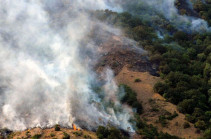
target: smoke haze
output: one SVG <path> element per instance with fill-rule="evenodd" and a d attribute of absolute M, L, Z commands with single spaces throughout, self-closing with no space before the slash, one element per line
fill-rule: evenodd
<path fill-rule="evenodd" d="M 73 1 L 73 2 L 53 0 L 40 1 L 34 0 L 30 1 L 20 0 L 16 1 L 8 0 L 1 0 L 0 11 L 1 18 L 0 21 L 0 55 L 1 59 L 0 68 L 0 76 L 1 80 L 0 85 L 1 89 L 0 100 L 0 115 L 1 113 L 0 125 L 3 129 L 5 127 L 14 130 L 22 130 L 33 127 L 50 127 L 56 124 L 69 127 L 74 123 L 82 127 L 90 129 L 95 129 L 100 125 L 106 125 L 110 123 L 123 129 L 132 128 L 128 121 L 130 117 L 131 110 L 125 106 L 121 107 L 118 98 L 114 100 L 116 106 L 122 108 L 121 112 L 114 111 L 112 107 L 101 105 L 104 103 L 109 103 L 111 97 L 115 96 L 118 90 L 117 86 L 113 80 L 113 73 L 109 70 L 105 70 L 105 79 L 103 82 L 98 80 L 96 75 L 92 70 L 92 64 L 98 56 L 96 49 L 98 48 L 93 41 L 87 39 L 88 34 L 95 26 L 99 26 L 110 32 L 112 28 L 96 21 L 90 19 L 86 12 L 90 8 L 86 5 L 91 2 L 94 10 L 98 8 L 108 8 L 106 4 L 101 1 Z M 94 91 L 93 87 L 100 87 L 104 93 L 106 100 L 98 96 Z M 110 33 L 120 33 L 113 31 Z"/>
<path fill-rule="evenodd" d="M 112 34 L 120 35 L 121 31 L 99 22 L 88 15 L 88 10 L 109 9 L 116 11 L 125 11 L 124 7 L 125 1 L 119 0 L 105 0 L 76 0 L 72 1 L 64 0 L 15 0 L 0 0 L 0 96 L 0 128 L 5 127 L 14 130 L 23 130 L 27 128 L 38 127 L 50 127 L 57 124 L 67 127 L 71 127 L 72 123 L 74 123 L 81 127 L 89 129 L 95 129 L 100 125 L 112 124 L 126 130 L 128 127 L 133 131 L 132 125 L 128 122 L 131 117 L 132 110 L 126 106 L 121 106 L 118 96 L 118 88 L 113 79 L 113 73 L 109 68 L 105 70 L 102 76 L 104 80 L 102 81 L 98 79 L 98 75 L 92 70 L 93 63 L 95 63 L 99 57 L 98 48 L 94 40 L 89 38 L 90 32 L 94 30 L 97 26 Z M 177 19 L 183 23 L 190 23 L 186 28 L 198 31 L 202 29 L 208 29 L 206 22 L 200 19 L 178 15 L 177 11 L 173 4 L 173 0 L 141 0 L 133 2 L 144 2 L 145 5 L 155 8 L 160 13 L 173 22 L 181 28 L 181 24 L 177 23 Z M 100 92 L 105 95 L 102 97 L 96 93 L 96 88 L 101 88 Z"/>
<path fill-rule="evenodd" d="M 123 2 L 122 1 L 123 5 L 122 6 L 124 10 L 128 11 L 137 15 L 137 13 L 144 19 L 147 21 L 151 22 L 154 20 L 153 19 L 166 17 L 164 18 L 168 20 L 168 21 L 178 29 L 181 30 L 189 32 L 198 32 L 211 31 L 211 28 L 210 28 L 205 20 L 198 18 L 185 15 L 180 15 L 177 8 L 175 6 L 175 1 L 177 0 L 134 0 L 131 2 L 128 0 L 127 0 Z M 189 0 L 188 0 L 187 1 L 187 2 L 191 8 L 192 4 Z M 138 10 L 138 9 L 142 9 L 143 10 Z"/>

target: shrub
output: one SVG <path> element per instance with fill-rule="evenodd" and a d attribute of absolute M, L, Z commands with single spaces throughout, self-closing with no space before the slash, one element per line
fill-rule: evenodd
<path fill-rule="evenodd" d="M 29 131 L 28 131 L 25 133 L 26 137 L 30 138 L 29 137 L 31 136 Z"/>
<path fill-rule="evenodd" d="M 188 37 L 186 36 L 188 36 L 185 32 L 179 31 L 174 34 L 174 39 L 177 40 L 188 40 Z"/>
<path fill-rule="evenodd" d="M 149 139 L 157 139 L 155 138 L 160 139 L 178 139 L 180 138 L 176 136 L 172 136 L 167 133 L 160 132 L 160 134 L 157 129 L 157 128 L 152 125 L 148 125 L 147 123 L 142 121 L 140 118 L 141 117 L 137 115 L 135 116 L 136 118 L 136 126 L 138 129 L 138 134 L 140 134 L 144 136 L 144 138 Z"/>
<path fill-rule="evenodd" d="M 153 112 L 159 112 L 159 109 L 157 107 L 153 106 L 151 110 Z"/>
<path fill-rule="evenodd" d="M 192 115 L 188 114 L 185 115 L 185 120 L 186 120 L 193 123 L 195 120 L 195 119 Z"/>
<path fill-rule="evenodd" d="M 56 135 L 53 133 L 51 133 L 50 136 L 53 137 Z"/>
<path fill-rule="evenodd" d="M 206 125 L 204 121 L 200 120 L 198 120 L 194 125 L 195 127 L 200 129 L 203 130 L 206 128 Z"/>
<path fill-rule="evenodd" d="M 168 85 L 164 83 L 160 82 L 157 82 L 154 86 L 154 91 L 162 95 L 168 90 Z"/>
<path fill-rule="evenodd" d="M 161 132 L 157 138 L 158 139 L 181 139 L 179 137 L 170 135 L 171 134 Z"/>
<path fill-rule="evenodd" d="M 82 136 L 86 139 L 92 139 L 92 137 L 88 135 L 87 135 Z"/>
<path fill-rule="evenodd" d="M 195 105 L 195 101 L 192 99 L 186 99 L 184 100 L 178 104 L 178 110 L 183 113 L 192 113 L 194 110 Z"/>
<path fill-rule="evenodd" d="M 166 117 L 166 119 L 171 120 L 178 116 L 178 115 L 175 110 L 174 113 L 169 115 L 169 116 Z"/>
<path fill-rule="evenodd" d="M 150 56 L 150 61 L 154 63 L 158 63 L 162 60 L 162 56 L 160 54 L 157 54 Z"/>
<path fill-rule="evenodd" d="M 70 139 L 70 135 L 65 132 L 63 132 L 63 139 Z"/>
<path fill-rule="evenodd" d="M 138 103 L 137 96 L 137 95 L 129 86 L 125 85 L 120 85 L 121 88 L 122 86 L 125 92 L 125 95 L 123 97 L 121 101 L 122 103 L 126 103 L 136 109 L 138 114 L 141 114 L 143 109 L 142 106 L 142 105 L 139 101 Z"/>
<path fill-rule="evenodd" d="M 165 127 L 167 126 L 168 122 L 166 120 L 165 116 L 159 116 L 159 118 L 158 122 L 161 123 L 162 126 Z"/>
<path fill-rule="evenodd" d="M 125 139 L 127 138 L 123 136 L 121 131 L 114 127 L 109 127 L 109 128 L 101 126 L 99 126 L 97 130 L 96 134 L 99 139 L 106 139 L 104 138 L 109 139 Z"/>
<path fill-rule="evenodd" d="M 183 15 L 187 14 L 187 11 L 185 9 L 181 9 L 180 12 L 181 15 Z"/>
<path fill-rule="evenodd" d="M 187 122 L 184 122 L 183 127 L 185 128 L 189 128 L 190 126 L 191 125 Z"/>
<path fill-rule="evenodd" d="M 60 131 L 60 126 L 58 125 L 59 124 L 55 125 L 55 129 L 54 127 L 55 131 Z"/>
<path fill-rule="evenodd" d="M 102 138 L 108 137 L 109 132 L 108 128 L 107 128 L 103 126 L 99 126 L 96 132 L 96 134 L 99 139 L 104 139 Z"/>
<path fill-rule="evenodd" d="M 75 134 L 77 136 L 82 136 L 83 134 L 83 132 L 81 131 L 79 132 L 73 132 L 73 134 Z"/>
<path fill-rule="evenodd" d="M 137 80 L 136 78 L 134 82 L 137 82 L 135 83 L 140 82 L 141 82 L 141 79 L 137 78 Z"/>
<path fill-rule="evenodd" d="M 33 136 L 32 139 L 37 139 L 41 138 L 41 134 L 37 134 Z"/>
<path fill-rule="evenodd" d="M 206 130 L 205 129 L 204 135 L 204 139 L 210 139 L 211 137 L 211 128 L 210 128 Z"/>

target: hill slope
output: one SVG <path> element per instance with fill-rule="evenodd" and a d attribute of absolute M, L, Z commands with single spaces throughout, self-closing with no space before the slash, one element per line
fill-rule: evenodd
<path fill-rule="evenodd" d="M 82 130 L 83 131 L 75 131 L 72 129 L 61 128 L 60 131 L 55 131 L 55 129 L 53 128 L 47 129 L 33 128 L 35 129 L 28 130 L 21 132 L 15 132 L 10 135 L 10 138 L 16 139 L 25 138 L 30 138 L 35 139 L 39 136 L 40 139 L 61 139 L 66 135 L 64 135 L 65 133 L 69 135 L 71 139 L 81 139 L 85 138 L 90 139 L 97 139 L 97 138 L 94 132 Z"/>
<path fill-rule="evenodd" d="M 185 115 L 181 113 L 178 112 L 176 105 L 174 105 L 168 102 L 166 102 L 164 98 L 158 94 L 153 92 L 153 87 L 155 83 L 161 79 L 157 77 L 151 75 L 147 72 L 136 72 L 128 70 L 125 66 L 120 73 L 116 76 L 116 79 L 119 84 L 125 84 L 131 87 L 137 94 L 138 100 L 142 102 L 144 111 L 142 115 L 141 114 L 141 119 L 144 119 L 148 124 L 152 124 L 157 127 L 159 131 L 166 132 L 172 135 L 175 135 L 182 138 L 193 138 L 195 139 L 201 136 L 201 134 L 197 133 L 197 129 L 190 123 L 190 127 L 184 129 L 183 125 L 187 122 L 185 119 Z M 168 115 L 169 113 L 174 114 L 175 111 L 179 115 L 177 116 L 171 120 L 165 120 L 166 124 L 162 126 L 162 122 L 158 120 L 160 116 Z M 142 81 L 138 82 L 135 82 L 135 79 L 139 79 Z"/>

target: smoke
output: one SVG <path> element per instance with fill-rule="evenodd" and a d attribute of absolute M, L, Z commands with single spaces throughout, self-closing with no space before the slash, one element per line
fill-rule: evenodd
<path fill-rule="evenodd" d="M 109 9 L 120 12 L 125 10 L 125 4 L 129 4 L 129 2 L 120 0 L 72 0 L 74 1 L 66 0 L 15 0 L 0 0 L 0 96 L 0 128 L 4 127 L 14 130 L 23 130 L 27 128 L 38 127 L 51 127 L 56 124 L 59 124 L 66 127 L 70 127 L 74 123 L 81 127 L 89 129 L 96 129 L 97 126 L 111 124 L 126 130 L 129 128 L 133 131 L 132 125 L 128 121 L 130 120 L 132 111 L 126 105 L 122 105 L 119 101 L 121 94 L 118 94 L 118 88 L 113 79 L 113 73 L 109 68 L 99 77 L 93 70 L 93 66 L 99 58 L 98 47 L 96 37 L 88 37 L 95 31 L 100 31 L 105 34 L 100 39 L 106 39 L 107 34 L 113 34 L 120 35 L 121 31 L 98 21 L 89 15 L 89 10 L 105 9 Z M 208 29 L 207 24 L 204 20 L 179 15 L 174 5 L 172 0 L 142 0 L 131 2 L 133 4 L 141 4 L 150 9 L 156 9 L 156 11 L 163 15 L 179 28 L 184 28 L 196 31 L 200 31 L 204 29 Z"/>
<path fill-rule="evenodd" d="M 100 125 L 114 125 L 126 130 L 129 128 L 133 131 L 132 125 L 128 122 L 131 117 L 132 110 L 126 106 L 120 104 L 118 96 L 118 88 L 116 84 L 113 80 L 113 74 L 111 70 L 107 69 L 102 76 L 103 81 L 99 79 L 97 74 L 92 69 L 93 64 L 99 56 L 96 43 L 93 39 L 88 37 L 93 30 L 97 27 L 101 28 L 112 34 L 118 34 L 120 31 L 97 21 L 90 17 L 88 10 L 102 9 L 109 8 L 110 5 L 100 0 L 85 0 L 69 1 L 65 0 L 61 1 L 57 0 L 29 0 L 19 0 L 15 1 L 11 0 L 0 0 L 0 59 L 0 90 L 0 128 L 5 127 L 14 130 L 23 130 L 27 128 L 38 127 L 51 127 L 56 124 L 59 124 L 66 127 L 70 127 L 74 123 L 81 127 L 89 129 L 95 129 Z"/>
<path fill-rule="evenodd" d="M 119 3 L 122 3 L 122 7 L 124 7 L 123 9 L 137 15 L 137 14 L 143 18 L 143 19 L 152 23 L 154 18 L 155 20 L 156 18 L 161 20 L 163 17 L 168 20 L 171 24 L 175 26 L 177 29 L 189 32 L 200 32 L 211 31 L 211 28 L 210 28 L 205 20 L 198 18 L 185 15 L 180 15 L 177 8 L 175 6 L 175 0 L 135 0 L 131 2 L 128 0 Z M 192 6 L 190 1 L 188 0 L 187 0 L 187 4 L 188 3 L 190 7 Z"/>

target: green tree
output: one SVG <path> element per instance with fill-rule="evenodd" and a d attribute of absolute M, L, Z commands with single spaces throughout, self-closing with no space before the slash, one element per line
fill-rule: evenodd
<path fill-rule="evenodd" d="M 210 139 L 211 137 L 211 128 L 209 128 L 205 130 L 204 135 L 204 139 Z"/>
<path fill-rule="evenodd" d="M 166 92 L 167 92 L 167 91 L 169 87 L 166 83 L 158 82 L 154 85 L 154 91 L 162 95 Z"/>
<path fill-rule="evenodd" d="M 203 130 L 206 128 L 206 125 L 204 121 L 200 120 L 198 120 L 194 125 L 195 127 L 200 129 Z"/>
<path fill-rule="evenodd" d="M 195 101 L 192 99 L 186 99 L 184 100 L 178 104 L 178 110 L 183 113 L 192 113 L 194 110 L 194 108 L 196 105 Z"/>

